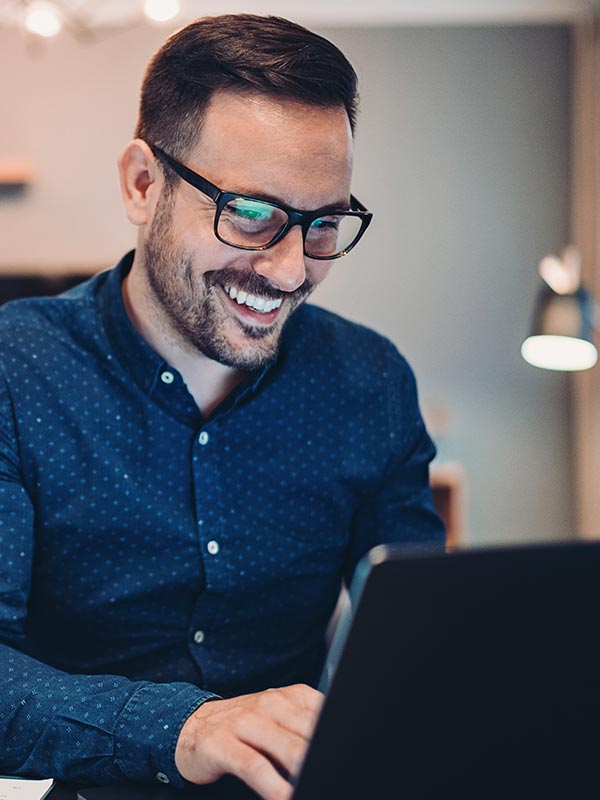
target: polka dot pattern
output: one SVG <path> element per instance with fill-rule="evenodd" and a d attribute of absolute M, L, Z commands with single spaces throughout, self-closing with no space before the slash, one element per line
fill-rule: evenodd
<path fill-rule="evenodd" d="M 434 449 L 422 423 L 412 371 L 390 343 L 373 332 L 310 305 L 298 310 L 288 325 L 277 363 L 253 375 L 207 418 L 202 417 L 177 370 L 163 361 L 134 331 L 123 307 L 120 286 L 133 258 L 129 253 L 119 266 L 56 298 L 17 301 L 0 310 L 0 714 L 9 724 L 0 734 L 0 771 L 107 783 L 126 779 L 181 784 L 172 756 L 182 722 L 204 700 L 298 681 L 317 682 L 324 655 L 324 633 L 343 579 L 349 580 L 359 559 L 376 543 L 397 541 L 424 545 L 443 542 L 443 527 L 433 509 L 426 477 Z"/>

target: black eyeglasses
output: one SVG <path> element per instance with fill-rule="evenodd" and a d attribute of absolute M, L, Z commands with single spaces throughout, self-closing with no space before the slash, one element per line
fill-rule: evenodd
<path fill-rule="evenodd" d="M 348 253 L 361 238 L 371 221 L 373 215 L 352 195 L 350 210 L 337 209 L 302 212 L 283 205 L 224 191 L 175 159 L 158 147 L 148 143 L 155 156 L 174 171 L 178 176 L 214 201 L 216 208 L 214 223 L 214 233 L 221 242 L 236 248 L 250 250 L 264 250 L 274 245 L 283 238 L 293 225 L 300 225 L 303 233 L 304 254 L 312 259 L 327 260 L 338 258 Z"/>

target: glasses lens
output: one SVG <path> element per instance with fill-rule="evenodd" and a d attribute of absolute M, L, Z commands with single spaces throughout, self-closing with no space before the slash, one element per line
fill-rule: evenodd
<path fill-rule="evenodd" d="M 218 223 L 218 233 L 220 237 L 231 245 L 260 248 L 270 243 L 278 234 L 285 225 L 288 218 L 286 212 L 268 203 L 257 200 L 242 198 L 235 198 L 224 206 L 220 215 Z"/>
<path fill-rule="evenodd" d="M 322 257 L 332 257 L 349 248 L 355 241 L 361 229 L 362 222 L 360 217 L 351 215 L 340 214 L 320 217 L 314 220 L 308 229 L 305 240 L 305 251 L 308 256 Z"/>

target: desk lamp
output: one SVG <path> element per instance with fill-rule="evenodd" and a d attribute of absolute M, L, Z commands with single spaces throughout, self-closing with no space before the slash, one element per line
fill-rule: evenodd
<path fill-rule="evenodd" d="M 544 282 L 537 297 L 530 334 L 522 344 L 521 351 L 523 358 L 533 366 L 548 369 L 566 371 L 577 371 L 592 368 L 598 359 L 598 352 L 592 341 L 593 333 L 596 326 L 595 319 L 596 309 L 591 295 L 581 284 L 581 259 L 576 247 L 568 246 L 559 257 L 551 254 L 540 261 L 539 272 Z"/>

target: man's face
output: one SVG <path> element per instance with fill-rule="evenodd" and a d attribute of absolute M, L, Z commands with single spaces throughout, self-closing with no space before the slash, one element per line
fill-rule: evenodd
<path fill-rule="evenodd" d="M 215 203 L 193 187 L 181 180 L 173 193 L 164 187 L 142 242 L 142 254 L 154 305 L 163 321 L 186 349 L 200 351 L 215 361 L 240 369 L 254 369 L 275 357 L 284 325 L 293 311 L 325 277 L 332 263 L 304 257 L 301 228 L 295 225 L 275 246 L 263 251 L 247 251 L 233 248 L 217 240 L 213 230 Z M 348 119 L 344 108 L 321 108 L 271 99 L 264 96 L 243 96 L 228 92 L 215 95 L 208 106 L 197 145 L 184 163 L 224 190 L 277 202 L 303 211 L 333 205 L 346 208 L 350 195 L 352 140 Z"/>

